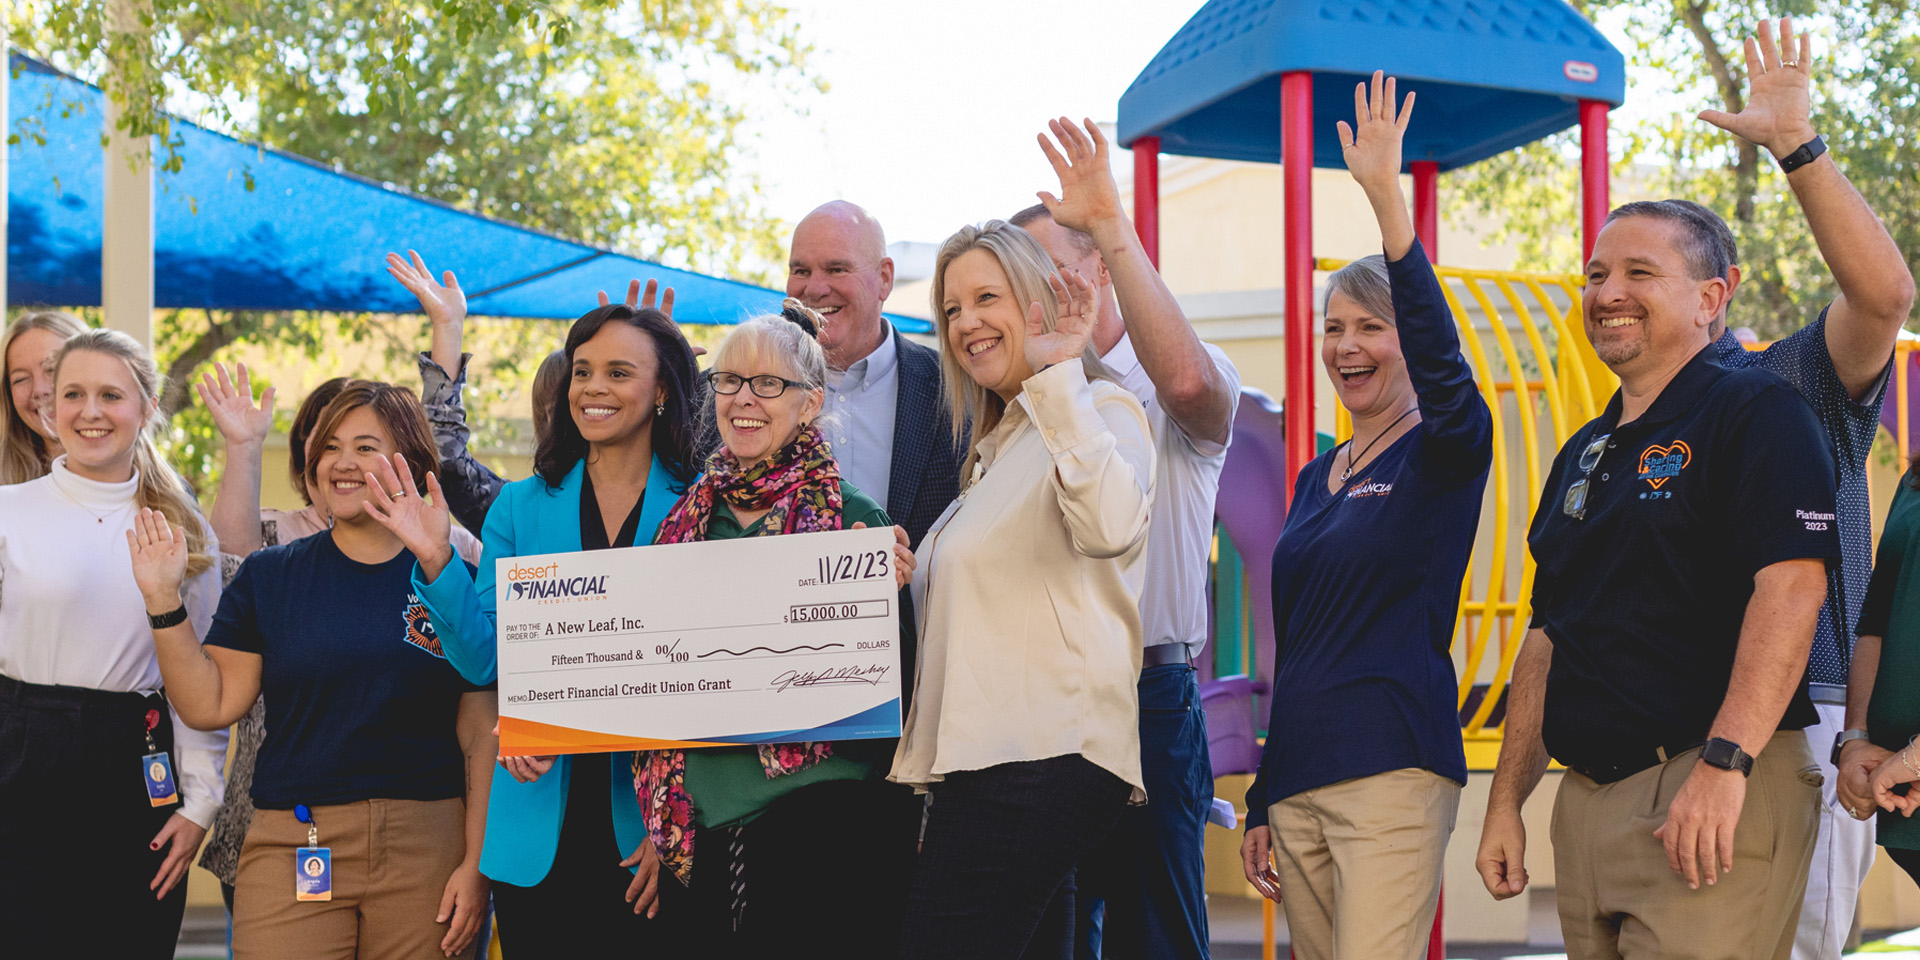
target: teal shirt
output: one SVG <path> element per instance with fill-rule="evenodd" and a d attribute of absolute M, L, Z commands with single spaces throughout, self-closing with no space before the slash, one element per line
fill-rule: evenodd
<path fill-rule="evenodd" d="M 1867 728 L 1872 742 L 1889 750 L 1901 750 L 1920 728 L 1920 491 L 1909 488 L 1904 481 L 1898 487 L 1878 547 L 1870 583 L 1858 621 L 1858 634 L 1882 636 L 1881 651 L 1867 716 Z M 1920 850 L 1920 818 L 1912 819 L 1882 811 L 1877 819 L 1877 840 L 1881 845 L 1896 849 Z"/>
<path fill-rule="evenodd" d="M 767 778 L 755 747 L 722 747 L 687 750 L 685 787 L 694 807 L 695 826 L 699 828 L 730 826 L 753 821 L 782 796 L 809 785 L 826 781 L 880 779 L 890 767 L 895 740 L 835 741 L 834 755 L 818 764 L 790 775 Z M 843 526 L 850 529 L 858 521 L 872 528 L 893 526 L 893 522 L 880 505 L 843 480 Z M 718 501 L 708 527 L 707 540 L 726 540 L 757 534 L 765 518 L 743 528 L 728 505 Z"/>

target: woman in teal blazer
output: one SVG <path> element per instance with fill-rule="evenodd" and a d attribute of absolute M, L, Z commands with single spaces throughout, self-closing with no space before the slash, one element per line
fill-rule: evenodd
<path fill-rule="evenodd" d="M 695 475 L 692 437 L 698 372 L 691 348 L 672 321 L 657 311 L 614 304 L 586 313 L 570 330 L 565 349 L 570 378 L 535 454 L 536 476 L 504 486 L 482 527 L 483 558 L 476 577 L 448 557 L 448 510 L 435 481 L 429 479 L 430 503 L 416 497 L 378 502 L 376 511 L 419 559 L 413 583 L 453 665 L 472 683 L 493 683 L 496 678 L 495 566 L 497 559 L 651 543 L 659 525 Z M 634 947 L 656 905 L 658 861 L 633 790 L 631 753 L 509 760 L 495 772 L 480 869 L 492 880 L 503 943 L 515 956 L 574 957 Z M 405 489 L 404 462 L 386 489 Z"/>

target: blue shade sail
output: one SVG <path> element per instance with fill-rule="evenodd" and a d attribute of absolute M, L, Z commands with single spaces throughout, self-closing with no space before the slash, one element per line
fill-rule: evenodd
<path fill-rule="evenodd" d="M 1400 79 L 1399 91 L 1420 94 L 1404 147 L 1404 162 L 1435 161 L 1442 171 L 1468 165 L 1575 125 L 1581 99 L 1620 105 L 1625 97 L 1625 57 L 1565 0 L 1211 0 L 1176 33 L 1136 78 L 1119 102 L 1118 133 L 1120 143 L 1157 135 L 1164 153 L 1263 162 L 1280 160 L 1280 73 L 1305 70 L 1314 73 L 1314 162 L 1317 167 L 1344 168 L 1334 123 L 1354 119 L 1353 86 L 1381 68 Z"/>
<path fill-rule="evenodd" d="M 155 195 L 155 294 L 157 307 L 394 312 L 417 312 L 418 304 L 384 269 L 385 253 L 417 249 L 433 271 L 455 270 L 474 315 L 572 320 L 594 307 L 596 290 L 621 298 L 631 278 L 655 279 L 676 290 L 674 319 L 686 324 L 730 324 L 779 309 L 783 292 L 670 267 L 461 210 L 288 153 L 253 145 L 176 120 L 184 166 L 178 173 L 158 172 Z M 101 90 L 16 54 L 8 109 L 22 141 L 8 148 L 8 306 L 97 306 L 100 301 L 105 102 Z M 931 333 L 929 321 L 888 314 L 902 332 Z"/>

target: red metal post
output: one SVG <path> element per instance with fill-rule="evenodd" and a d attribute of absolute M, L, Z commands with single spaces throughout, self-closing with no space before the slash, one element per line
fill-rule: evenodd
<path fill-rule="evenodd" d="M 1284 218 L 1283 222 L 1285 286 L 1285 389 L 1284 422 L 1287 452 L 1287 479 L 1283 491 L 1290 500 L 1295 477 L 1316 454 L 1314 406 L 1314 339 L 1312 222 L 1313 121 L 1312 112 L 1313 77 L 1310 71 L 1295 71 L 1281 74 L 1281 108 Z"/>
<path fill-rule="evenodd" d="M 1416 235 L 1430 260 L 1437 263 L 1439 259 L 1437 240 L 1438 227 L 1437 186 L 1438 164 L 1434 161 L 1414 161 L 1411 165 L 1413 188 L 1413 219 Z"/>
<path fill-rule="evenodd" d="M 1134 219 L 1137 233 L 1151 262 L 1158 268 L 1158 222 L 1159 190 L 1158 159 L 1161 141 L 1159 137 L 1147 136 L 1133 141 Z"/>
<path fill-rule="evenodd" d="M 1445 960 L 1445 951 L 1442 927 L 1444 912 L 1444 887 L 1439 894 L 1436 906 L 1436 913 L 1430 937 L 1427 953 L 1427 960 Z"/>
<path fill-rule="evenodd" d="M 1582 267 L 1590 256 L 1599 231 L 1610 208 L 1610 170 L 1607 141 L 1609 105 L 1603 101 L 1581 100 L 1579 106 L 1582 152 L 1583 241 L 1582 246 Z"/>

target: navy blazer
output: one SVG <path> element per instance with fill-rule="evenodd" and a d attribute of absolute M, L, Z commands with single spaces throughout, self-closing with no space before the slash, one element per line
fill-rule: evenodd
<path fill-rule="evenodd" d="M 890 328 L 898 356 L 897 399 L 887 509 L 894 522 L 905 528 L 914 547 L 958 494 L 960 465 L 965 446 L 965 438 L 957 446 L 953 438 L 950 413 L 942 394 L 939 353 L 909 340 Z"/>

